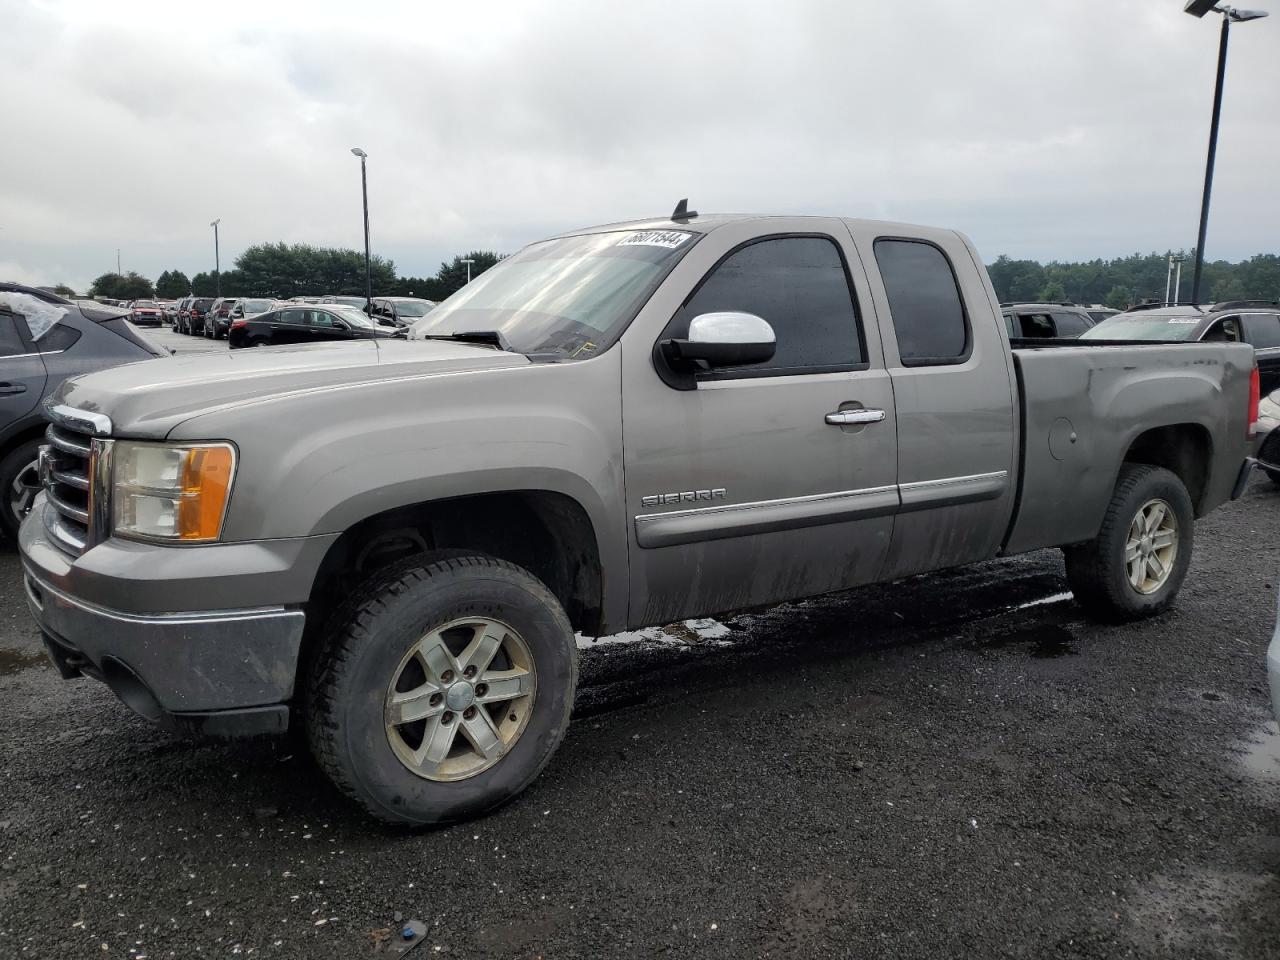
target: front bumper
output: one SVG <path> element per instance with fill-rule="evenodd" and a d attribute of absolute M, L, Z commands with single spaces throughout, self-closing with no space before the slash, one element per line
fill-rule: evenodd
<path fill-rule="evenodd" d="M 19 536 L 27 599 L 54 662 L 64 677 L 86 675 L 107 683 L 126 704 L 150 719 L 173 726 L 229 736 L 283 730 L 288 723 L 288 701 L 292 698 L 305 620 L 302 606 L 331 537 L 225 544 L 186 548 L 107 540 L 74 558 L 51 543 L 40 519 L 45 500 L 39 497 Z"/>

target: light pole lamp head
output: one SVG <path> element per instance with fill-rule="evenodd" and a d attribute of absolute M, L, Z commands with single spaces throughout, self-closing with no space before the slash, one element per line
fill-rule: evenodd
<path fill-rule="evenodd" d="M 1264 18 L 1268 16 L 1268 11 L 1252 10 L 1243 10 L 1227 7 L 1222 10 L 1233 22 L 1244 22 Z"/>
<path fill-rule="evenodd" d="M 356 156 L 362 159 L 366 159 L 367 155 L 365 151 L 359 147 L 351 147 L 351 153 Z"/>
<path fill-rule="evenodd" d="M 1245 22 L 1251 20 L 1260 19 L 1268 15 L 1267 11 L 1241 10 L 1220 4 L 1220 0 L 1189 0 L 1184 7 L 1184 12 L 1200 19 L 1210 12 L 1218 12 L 1222 13 L 1234 22 Z"/>
<path fill-rule="evenodd" d="M 216 228 L 220 223 L 220 218 L 211 221 L 210 226 Z"/>

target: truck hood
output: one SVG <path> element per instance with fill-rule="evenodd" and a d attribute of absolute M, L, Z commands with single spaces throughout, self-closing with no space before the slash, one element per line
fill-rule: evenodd
<path fill-rule="evenodd" d="M 247 349 L 164 358 L 119 366 L 66 381 L 49 401 L 109 416 L 116 436 L 161 439 L 181 422 L 197 414 L 314 391 L 387 380 L 525 366 L 530 362 L 525 356 L 461 342 L 382 340 L 310 344 L 287 347 Z"/>

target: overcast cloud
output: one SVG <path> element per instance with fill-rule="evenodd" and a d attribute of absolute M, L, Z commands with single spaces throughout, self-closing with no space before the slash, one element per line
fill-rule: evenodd
<path fill-rule="evenodd" d="M 211 218 L 221 217 L 223 267 L 250 243 L 278 240 L 358 247 L 361 243 L 359 171 L 351 146 L 368 151 L 373 246 L 405 275 L 431 274 L 448 255 L 475 247 L 510 252 L 526 242 L 572 226 L 667 213 L 681 196 L 703 212 L 831 213 L 951 225 L 971 235 L 985 256 L 1074 259 L 1192 246 L 1195 236 L 1220 18 L 1197 21 L 1181 12 L 1182 0 L 876 0 L 687 0 L 455 3 L 222 1 L 216 4 L 139 0 L 0 0 L 0 112 L 6 132 L 0 158 L 0 279 L 84 286 L 116 262 L 152 278 L 168 267 L 194 273 L 212 268 Z M 1280 213 L 1280 16 L 1234 28 L 1207 255 L 1232 260 L 1276 249 Z"/>

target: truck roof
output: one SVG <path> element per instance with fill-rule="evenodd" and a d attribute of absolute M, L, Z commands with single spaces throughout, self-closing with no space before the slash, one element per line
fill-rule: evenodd
<path fill-rule="evenodd" d="M 706 234 L 726 225 L 752 221 L 822 219 L 838 219 L 852 226 L 870 227 L 887 236 L 898 235 L 925 238 L 932 236 L 956 236 L 956 231 L 945 228 L 870 219 L 820 215 L 710 214 L 695 213 L 684 219 L 673 220 L 669 217 L 653 218 L 624 221 L 582 227 L 566 231 L 550 239 L 556 239 L 593 233 L 627 230 L 678 230 Z"/>

